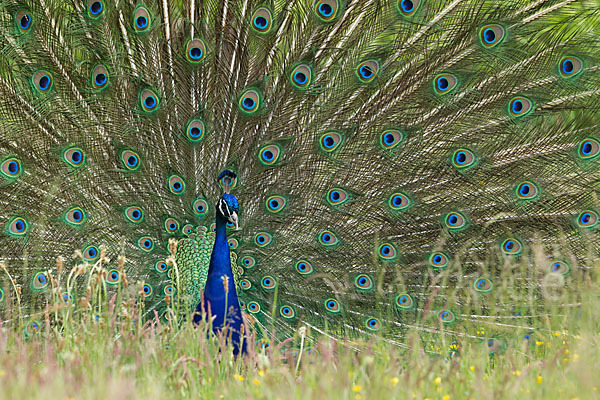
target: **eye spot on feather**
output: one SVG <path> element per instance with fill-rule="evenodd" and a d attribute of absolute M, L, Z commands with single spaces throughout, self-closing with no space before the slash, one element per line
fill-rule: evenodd
<path fill-rule="evenodd" d="M 178 232 L 179 230 L 180 225 L 178 221 L 174 218 L 170 217 L 166 219 L 165 218 L 164 225 L 165 231 L 169 234 L 174 234 Z"/>
<path fill-rule="evenodd" d="M 405 17 L 410 17 L 414 15 L 420 6 L 423 0 L 397 0 L 396 6 L 401 15 Z"/>
<path fill-rule="evenodd" d="M 89 245 L 84 248 L 82 253 L 85 261 L 92 262 L 96 260 L 100 255 L 100 253 L 97 247 L 93 245 Z"/>
<path fill-rule="evenodd" d="M 411 205 L 411 201 L 409 197 L 402 193 L 398 192 L 391 195 L 388 201 L 389 208 L 393 211 L 402 211 L 408 209 Z"/>
<path fill-rule="evenodd" d="M 119 271 L 115 269 L 111 269 L 108 273 L 106 279 L 106 283 L 110 285 L 115 285 L 119 283 L 120 281 L 120 273 Z"/>
<path fill-rule="evenodd" d="M 305 276 L 311 275 L 314 271 L 312 264 L 306 260 L 300 260 L 295 263 L 295 269 L 300 275 Z"/>
<path fill-rule="evenodd" d="M 0 305 L 3 302 L 4 298 L 4 292 L 2 288 L 0 288 Z"/>
<path fill-rule="evenodd" d="M 412 297 L 408 294 L 400 294 L 396 296 L 395 301 L 396 306 L 398 310 L 405 311 L 410 310 L 414 308 L 414 301 Z"/>
<path fill-rule="evenodd" d="M 36 292 L 41 291 L 47 288 L 49 284 L 49 280 L 45 272 L 39 272 L 34 275 L 34 276 L 31 282 L 30 286 L 32 290 Z"/>
<path fill-rule="evenodd" d="M 483 277 L 475 279 L 475 280 L 473 284 L 474 290 L 479 293 L 487 293 L 491 292 L 493 288 L 493 284 L 491 280 L 490 280 L 486 278 Z"/>
<path fill-rule="evenodd" d="M 255 235 L 254 240 L 255 244 L 260 247 L 264 247 L 269 245 L 272 241 L 273 238 L 272 235 L 267 232 L 260 232 Z"/>
<path fill-rule="evenodd" d="M 125 218 L 130 222 L 134 223 L 138 223 L 142 221 L 144 217 L 144 214 L 142 210 L 139 206 L 130 206 L 126 208 L 125 207 L 124 214 Z"/>
<path fill-rule="evenodd" d="M 24 218 L 20 217 L 13 217 L 8 223 L 6 227 L 6 233 L 10 235 L 10 236 L 19 237 L 25 236 L 29 229 L 29 224 Z"/>
<path fill-rule="evenodd" d="M 259 161 L 264 165 L 269 166 L 273 165 L 277 163 L 280 157 L 281 153 L 281 147 L 276 144 L 271 144 L 265 146 L 260 149 L 258 154 L 259 156 Z"/>
<path fill-rule="evenodd" d="M 260 312 L 261 308 L 261 306 L 255 301 L 251 301 L 246 304 L 246 309 L 251 313 L 256 314 Z"/>
<path fill-rule="evenodd" d="M 205 133 L 205 125 L 203 119 L 193 119 L 186 125 L 186 139 L 192 143 L 196 143 L 200 142 L 203 138 Z"/>
<path fill-rule="evenodd" d="M 43 93 L 48 93 L 51 89 L 53 84 L 53 80 L 52 76 L 49 72 L 45 71 L 38 71 L 33 75 L 32 79 L 32 83 L 34 87 L 38 92 Z"/>
<path fill-rule="evenodd" d="M 147 236 L 145 236 L 140 238 L 137 242 L 140 249 L 146 252 L 151 252 L 154 248 L 154 243 L 153 239 Z"/>
<path fill-rule="evenodd" d="M 448 325 L 454 322 L 455 322 L 455 316 L 452 311 L 448 310 L 441 310 L 438 314 L 437 316 L 439 321 L 443 323 L 444 325 Z"/>
<path fill-rule="evenodd" d="M 104 65 L 96 65 L 91 72 L 91 85 L 94 89 L 101 90 L 107 87 L 109 82 L 109 73 L 107 69 Z"/>
<path fill-rule="evenodd" d="M 593 210 L 584 210 L 578 215 L 577 220 L 577 225 L 582 228 L 591 228 L 595 227 L 598 223 L 598 214 Z"/>
<path fill-rule="evenodd" d="M 142 6 L 138 6 L 135 10 L 133 14 L 132 21 L 133 28 L 136 33 L 143 33 L 147 32 L 150 28 L 152 21 L 151 15 L 150 14 L 146 7 Z"/>
<path fill-rule="evenodd" d="M 376 318 L 372 317 L 365 320 L 365 327 L 369 330 L 375 332 L 381 329 L 381 324 L 379 320 Z"/>
<path fill-rule="evenodd" d="M 86 160 L 84 151 L 80 148 L 76 147 L 72 147 L 63 151 L 62 155 L 62 159 L 71 167 L 78 168 L 84 165 Z"/>
<path fill-rule="evenodd" d="M 103 14 L 104 10 L 104 6 L 103 2 L 99 0 L 94 0 L 96 1 L 88 1 L 88 16 L 93 19 L 97 19 Z"/>
<path fill-rule="evenodd" d="M 370 292 L 374 290 L 374 284 L 372 279 L 369 275 L 365 274 L 360 274 L 355 277 L 354 282 L 355 287 L 358 292 L 366 293 Z"/>
<path fill-rule="evenodd" d="M 195 214 L 199 217 L 203 217 L 207 215 L 208 211 L 208 203 L 205 199 L 201 198 L 197 198 L 193 203 L 192 206 L 194 214 Z"/>
<path fill-rule="evenodd" d="M 294 88 L 301 90 L 306 90 L 311 85 L 313 72 L 311 66 L 307 64 L 300 64 L 293 68 L 290 74 L 290 80 Z"/>
<path fill-rule="evenodd" d="M 501 244 L 501 251 L 506 255 L 518 255 L 521 253 L 522 249 L 522 245 L 520 241 L 518 239 L 514 238 L 509 238 L 504 240 Z"/>
<path fill-rule="evenodd" d="M 321 150 L 327 153 L 331 153 L 338 149 L 342 143 L 344 139 L 344 137 L 341 133 L 333 131 L 328 131 L 321 136 L 319 143 Z"/>
<path fill-rule="evenodd" d="M 372 59 L 361 62 L 356 69 L 356 74 L 360 82 L 366 84 L 371 83 L 378 77 L 380 69 L 380 65 L 378 61 Z"/>
<path fill-rule="evenodd" d="M 148 297 L 152 296 L 153 292 L 153 288 L 152 286 L 148 284 L 144 284 L 144 285 L 142 288 L 142 294 L 144 298 L 148 298 Z"/>
<path fill-rule="evenodd" d="M 0 175 L 9 180 L 13 180 L 19 177 L 22 172 L 22 168 L 20 160 L 16 158 L 12 157 L 3 161 L 0 167 Z"/>
<path fill-rule="evenodd" d="M 379 142 L 381 147 L 386 150 L 390 150 L 396 147 L 404 141 L 405 137 L 403 133 L 398 130 L 394 129 L 389 129 L 383 131 L 380 136 L 380 140 Z"/>
<path fill-rule="evenodd" d="M 263 289 L 270 290 L 274 289 L 276 286 L 276 280 L 271 276 L 264 276 L 261 280 L 261 285 Z"/>
<path fill-rule="evenodd" d="M 328 22 L 332 21 L 337 17 L 340 10 L 340 5 L 338 0 L 319 0 L 314 3 L 314 11 L 318 18 L 324 22 Z"/>
<path fill-rule="evenodd" d="M 282 211 L 286 206 L 287 204 L 287 200 L 285 197 L 278 195 L 274 195 L 268 197 L 265 203 L 266 208 L 268 212 L 273 213 L 278 213 Z"/>
<path fill-rule="evenodd" d="M 450 261 L 449 256 L 442 252 L 435 252 L 430 255 L 429 260 L 429 264 L 435 269 L 446 269 L 448 266 Z"/>
<path fill-rule="evenodd" d="M 326 311 L 333 314 L 337 314 L 341 312 L 341 306 L 338 300 L 334 298 L 329 298 L 324 301 L 324 303 Z"/>
<path fill-rule="evenodd" d="M 31 29 L 33 25 L 33 20 L 30 12 L 23 10 L 19 10 L 15 15 L 15 23 L 19 32 L 22 34 L 28 33 Z"/>
<path fill-rule="evenodd" d="M 483 26 L 480 30 L 479 35 L 479 39 L 484 48 L 490 49 L 502 43 L 505 38 L 506 34 L 506 30 L 502 25 L 496 24 L 491 24 Z"/>
<path fill-rule="evenodd" d="M 182 177 L 181 177 L 177 175 L 171 175 L 168 179 L 168 187 L 171 193 L 177 195 L 182 195 L 185 191 L 185 183 Z"/>
<path fill-rule="evenodd" d="M 281 307 L 280 308 L 280 315 L 285 318 L 287 319 L 291 319 L 295 317 L 295 313 L 294 309 L 290 306 L 289 305 L 285 305 Z"/>
<path fill-rule="evenodd" d="M 160 273 L 165 273 L 168 269 L 168 268 L 167 264 L 163 261 L 157 261 L 155 264 L 155 270 Z"/>
<path fill-rule="evenodd" d="M 318 236 L 318 240 L 321 245 L 325 247 L 332 247 L 336 246 L 340 243 L 336 235 L 333 231 L 329 230 L 323 230 Z"/>
<path fill-rule="evenodd" d="M 194 39 L 187 42 L 186 47 L 186 57 L 188 61 L 194 64 L 200 63 L 204 61 L 206 56 L 206 45 L 202 40 L 198 39 Z"/>
<path fill-rule="evenodd" d="M 79 207 L 74 207 L 66 211 L 64 215 L 64 221 L 73 226 L 80 226 L 86 222 L 86 213 Z"/>
<path fill-rule="evenodd" d="M 596 158 L 600 153 L 600 142 L 594 138 L 586 138 L 579 144 L 578 149 L 578 155 L 581 159 L 586 160 L 591 160 Z"/>
<path fill-rule="evenodd" d="M 38 321 L 34 320 L 29 322 L 28 323 L 24 330 L 25 337 L 28 338 L 30 337 L 38 334 L 41 328 L 41 327 Z"/>
<path fill-rule="evenodd" d="M 163 290 L 163 294 L 166 296 L 171 297 L 176 293 L 174 286 L 169 284 L 170 285 L 165 286 Z"/>
<path fill-rule="evenodd" d="M 559 273 L 564 276 L 565 276 L 569 275 L 571 271 L 571 267 L 570 266 L 567 262 L 563 261 L 557 261 L 553 263 L 549 266 L 549 271 L 555 273 Z"/>
<path fill-rule="evenodd" d="M 468 149 L 464 148 L 460 148 L 455 150 L 452 156 L 452 165 L 456 168 L 460 170 L 467 169 L 475 165 L 476 157 L 474 153 Z"/>
<path fill-rule="evenodd" d="M 123 150 L 121 153 L 121 161 L 126 170 L 133 171 L 138 170 L 141 165 L 139 155 L 135 152 L 131 150 Z"/>
<path fill-rule="evenodd" d="M 517 96 L 510 101 L 509 106 L 509 113 L 512 117 L 519 118 L 523 117 L 529 114 L 533 109 L 533 102 L 529 99 L 523 96 Z"/>
<path fill-rule="evenodd" d="M 455 75 L 447 73 L 437 75 L 434 79 L 434 90 L 436 94 L 440 95 L 444 95 L 449 93 L 453 91 L 458 85 L 458 79 Z"/>
<path fill-rule="evenodd" d="M 256 263 L 256 261 L 254 257 L 250 256 L 245 256 L 240 259 L 241 266 L 247 269 L 251 269 Z"/>
<path fill-rule="evenodd" d="M 444 224 L 449 230 L 454 231 L 463 229 L 467 227 L 468 223 L 467 219 L 464 215 L 458 212 L 450 212 L 445 216 L 444 220 Z"/>
<path fill-rule="evenodd" d="M 243 91 L 238 100 L 238 106 L 240 110 L 243 114 L 250 115 L 254 114 L 258 111 L 262 104 L 262 98 L 261 94 L 258 89 L 250 88 Z"/>
<path fill-rule="evenodd" d="M 252 286 L 251 282 L 247 279 L 241 279 L 240 282 L 240 286 L 242 290 L 249 290 Z"/>
<path fill-rule="evenodd" d="M 533 182 L 527 181 L 519 184 L 515 189 L 516 196 L 520 199 L 525 200 L 532 200 L 538 197 L 539 191 L 536 185 Z"/>
<path fill-rule="evenodd" d="M 140 92 L 139 98 L 139 102 L 141 107 L 143 111 L 149 114 L 153 113 L 159 109 L 159 105 L 160 103 L 158 95 L 151 89 L 145 89 Z"/>
<path fill-rule="evenodd" d="M 576 76 L 580 74 L 583 70 L 583 62 L 580 58 L 573 56 L 566 56 L 562 57 L 559 63 L 559 73 L 563 78 L 568 79 Z"/>
<path fill-rule="evenodd" d="M 251 17 L 252 24 L 252 28 L 258 33 L 264 34 L 269 32 L 271 30 L 272 24 L 273 19 L 271 11 L 268 7 L 263 6 L 257 8 L 253 13 Z"/>
<path fill-rule="evenodd" d="M 384 243 L 379 246 L 378 253 L 378 255 L 380 259 L 386 261 L 390 261 L 395 260 L 397 256 L 397 252 L 396 248 L 393 244 L 389 243 Z"/>

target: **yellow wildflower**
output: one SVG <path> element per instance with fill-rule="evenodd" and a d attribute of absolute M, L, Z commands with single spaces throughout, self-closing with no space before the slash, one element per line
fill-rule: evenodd
<path fill-rule="evenodd" d="M 245 378 L 242 376 L 238 374 L 235 374 L 234 377 L 240 381 L 244 381 Z"/>
<path fill-rule="evenodd" d="M 2 377 L 6 375 L 6 372 L 4 370 L 0 370 L 0 377 Z"/>
<path fill-rule="evenodd" d="M 536 341 L 536 345 L 539 346 L 541 346 L 545 343 L 542 341 Z"/>
<path fill-rule="evenodd" d="M 542 383 L 542 376 L 538 376 L 536 380 L 537 383 L 540 384 Z"/>
<path fill-rule="evenodd" d="M 569 349 L 565 349 L 564 354 L 569 354 Z"/>
<path fill-rule="evenodd" d="M 474 366 L 470 366 L 469 370 L 470 369 L 472 371 L 476 370 L 475 369 L 475 367 Z"/>
<path fill-rule="evenodd" d="M 517 371 L 513 371 L 513 375 L 519 376 L 521 375 L 521 371 L 519 370 L 515 370 Z"/>
<path fill-rule="evenodd" d="M 260 381 L 258 379 L 254 378 L 253 381 L 254 384 L 258 386 L 259 384 L 260 386 Z"/>
<path fill-rule="evenodd" d="M 390 379 L 390 382 L 394 388 L 398 383 L 399 381 L 399 379 L 400 378 L 394 377 Z"/>
<path fill-rule="evenodd" d="M 264 376 L 265 373 L 264 370 L 259 370 L 258 374 L 260 377 Z"/>
<path fill-rule="evenodd" d="M 444 395 L 442 399 L 443 400 L 450 400 L 450 396 L 448 395 Z"/>
<path fill-rule="evenodd" d="M 561 335 L 560 332 L 554 332 L 554 336 L 558 337 L 559 336 Z"/>
<path fill-rule="evenodd" d="M 572 358 L 574 362 L 575 361 L 579 358 L 579 355 L 576 353 L 575 353 Z"/>
<path fill-rule="evenodd" d="M 441 383 L 441 377 L 436 377 L 434 381 L 434 382 L 436 385 L 440 385 Z"/>
<path fill-rule="evenodd" d="M 352 390 L 357 393 L 361 391 L 362 389 L 363 388 L 359 385 L 355 385 Z"/>

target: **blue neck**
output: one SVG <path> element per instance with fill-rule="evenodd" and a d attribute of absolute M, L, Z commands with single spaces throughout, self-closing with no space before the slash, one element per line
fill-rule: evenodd
<path fill-rule="evenodd" d="M 212 323 L 212 328 L 215 333 L 222 330 L 226 324 L 230 330 L 226 334 L 231 334 L 232 344 L 236 355 L 240 350 L 240 333 L 243 322 L 231 266 L 230 252 L 226 232 L 226 220 L 217 214 L 216 223 L 216 237 L 210 261 L 207 280 L 204 292 L 204 299 L 203 303 L 197 305 L 196 309 L 197 313 L 194 317 L 194 322 L 198 323 L 203 318 L 202 313 L 202 307 L 215 318 Z M 246 343 L 244 342 L 241 350 L 244 354 L 246 350 Z"/>

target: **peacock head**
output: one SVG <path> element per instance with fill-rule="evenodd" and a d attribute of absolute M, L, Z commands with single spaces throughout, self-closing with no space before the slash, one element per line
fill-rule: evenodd
<path fill-rule="evenodd" d="M 225 193 L 219 200 L 216 207 L 217 211 L 217 216 L 225 219 L 235 225 L 235 229 L 238 230 L 239 229 L 238 222 L 238 218 L 239 206 L 237 198 L 233 195 Z"/>

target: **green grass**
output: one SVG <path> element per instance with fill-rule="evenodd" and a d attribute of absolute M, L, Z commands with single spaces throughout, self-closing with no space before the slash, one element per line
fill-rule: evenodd
<path fill-rule="evenodd" d="M 6 327 L 0 329 L 0 398 L 13 399 L 43 398 L 48 399 L 168 399 L 172 398 L 281 399 L 493 399 L 535 398 L 544 399 L 600 399 L 600 381 L 596 378 L 600 367 L 600 321 L 596 315 L 600 305 L 599 289 L 590 287 L 581 294 L 582 306 L 547 320 L 528 341 L 506 337 L 507 348 L 490 356 L 483 339 L 464 342 L 459 348 L 440 349 L 444 355 L 435 356 L 423 350 L 418 334 L 409 332 L 406 342 L 410 349 L 397 348 L 379 340 L 352 344 L 359 352 L 325 339 L 314 345 L 310 353 L 304 352 L 299 359 L 275 346 L 263 350 L 253 345 L 247 358 L 236 360 L 225 351 L 218 351 L 221 345 L 216 338 L 207 338 L 202 328 L 196 329 L 187 323 L 177 328 L 164 324 L 154 327 L 144 327 L 121 309 L 119 318 L 109 302 L 99 320 L 84 312 L 73 314 L 63 329 L 49 325 L 52 309 L 41 320 L 40 331 L 26 339 L 22 331 Z"/>

